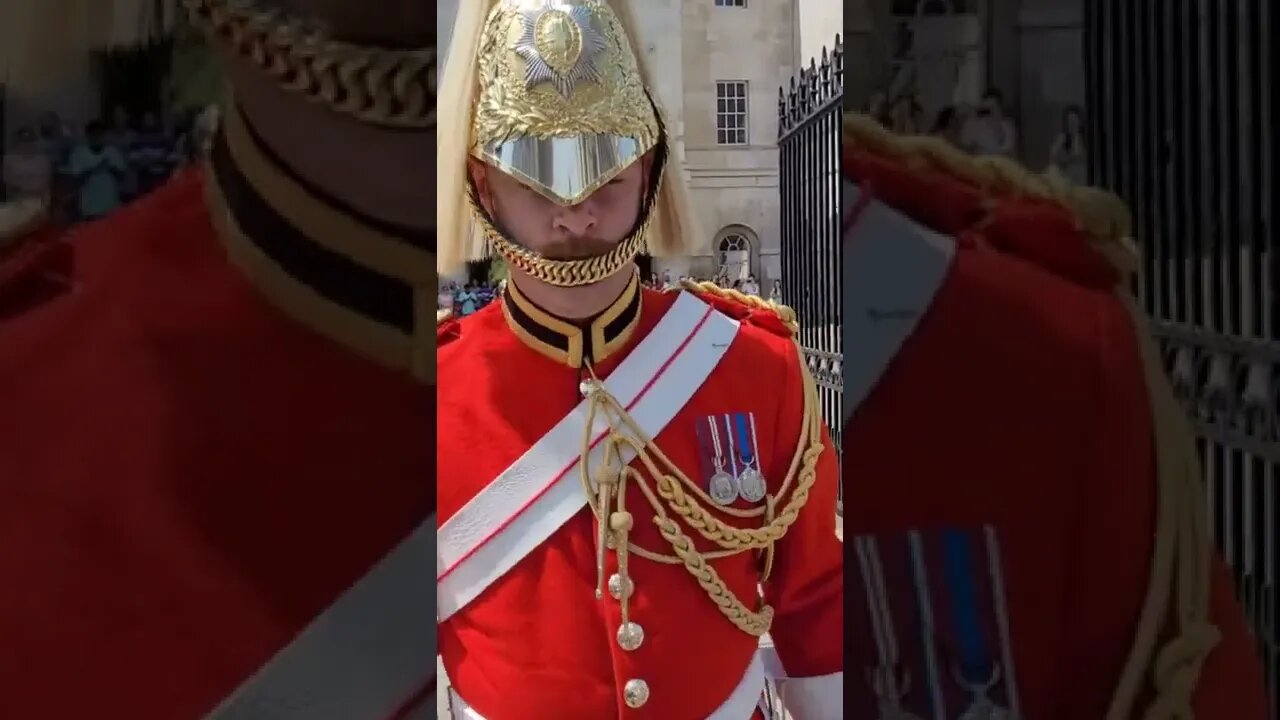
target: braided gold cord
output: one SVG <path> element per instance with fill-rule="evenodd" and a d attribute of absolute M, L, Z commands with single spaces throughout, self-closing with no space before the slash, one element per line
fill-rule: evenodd
<path fill-rule="evenodd" d="M 735 289 L 729 288 L 723 288 L 709 281 L 682 280 L 682 287 L 692 292 L 712 295 L 729 299 L 748 306 L 754 309 L 764 309 L 776 313 L 785 326 L 793 336 L 798 334 L 799 330 L 797 317 L 793 309 L 785 305 L 753 295 L 745 294 Z"/>
<path fill-rule="evenodd" d="M 622 270 L 636 258 L 644 248 L 645 243 L 643 231 L 629 237 L 605 254 L 581 260 L 565 261 L 550 260 L 509 240 L 495 230 L 487 228 L 487 234 L 493 247 L 510 265 L 543 282 L 559 287 L 573 287 L 594 284 Z"/>
<path fill-rule="evenodd" d="M 512 266 L 540 281 L 559 287 L 574 287 L 593 284 L 613 275 L 632 263 L 646 248 L 647 238 L 654 215 L 653 201 L 645 203 L 644 218 L 634 232 L 605 254 L 590 258 L 564 261 L 550 259 L 537 252 L 524 247 L 507 238 L 495 227 L 485 211 L 478 205 L 474 194 L 468 193 L 467 198 L 474 218 L 490 246 Z M 662 176 L 654 181 L 651 198 L 657 198 L 662 188 Z"/>
<path fill-rule="evenodd" d="M 369 124 L 402 129 L 427 129 L 436 126 L 436 48 L 402 50 L 374 48 L 332 40 L 326 34 L 279 13 L 242 0 L 182 0 L 193 23 L 275 79 L 287 91 Z"/>
<path fill-rule="evenodd" d="M 766 578 L 772 562 L 773 548 L 797 519 L 816 480 L 816 464 L 824 449 L 815 386 L 810 375 L 802 370 L 803 411 L 797 446 L 786 475 L 775 496 L 766 496 L 764 507 L 738 513 L 765 517 L 765 525 L 758 529 L 735 528 L 713 516 L 698 501 L 711 501 L 654 443 L 616 400 L 605 391 L 598 380 L 591 394 L 581 456 L 581 480 L 589 503 L 608 540 L 608 546 L 653 561 L 668 564 L 683 564 L 726 618 L 742 631 L 755 637 L 765 634 L 771 625 L 774 610 L 764 603 L 758 612 L 747 607 L 727 586 L 708 561 L 753 550 L 764 550 L 765 566 L 761 580 Z M 609 512 L 607 488 L 614 483 L 611 459 L 619 457 L 622 444 L 632 447 L 645 470 L 657 481 L 657 492 L 637 469 L 629 466 L 618 469 L 617 483 L 622 487 L 627 479 L 634 481 L 653 509 L 653 520 L 663 538 L 671 545 L 674 556 L 643 549 L 630 541 L 626 532 L 606 531 L 604 525 L 619 526 L 619 515 L 625 515 L 628 530 L 631 516 L 621 510 L 620 496 L 617 511 Z M 599 411 L 604 413 L 612 430 L 607 439 L 604 461 L 593 489 L 589 464 L 591 429 Z M 705 553 L 698 550 L 673 516 L 678 517 L 722 549 Z M 797 486 L 781 513 L 773 513 L 774 505 L 794 480 Z M 603 584 L 603 555 L 598 570 Z"/>
<path fill-rule="evenodd" d="M 763 604 L 759 612 L 752 612 L 732 593 L 717 572 L 708 564 L 706 559 L 694 546 L 692 542 L 679 528 L 676 522 L 668 518 L 654 518 L 655 522 L 664 538 L 669 542 L 688 570 L 726 618 L 746 634 L 757 637 L 764 635 L 770 628 L 774 613 L 773 608 Z"/>

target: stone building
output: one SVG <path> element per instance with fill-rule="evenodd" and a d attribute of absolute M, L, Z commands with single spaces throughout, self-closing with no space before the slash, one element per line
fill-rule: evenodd
<path fill-rule="evenodd" d="M 846 50 L 846 102 L 849 107 L 863 108 L 874 91 L 893 96 L 906 91 L 919 97 L 929 123 L 941 105 L 974 103 L 988 87 L 1001 90 L 1007 110 L 1019 125 L 1018 158 L 1033 167 L 1044 167 L 1064 109 L 1072 105 L 1085 106 L 1084 0 L 861 0 L 845 4 Z"/>
<path fill-rule="evenodd" d="M 657 270 L 712 278 L 723 268 L 732 277 L 756 276 L 763 288 L 780 275 L 780 243 L 777 132 L 777 93 L 809 58 L 834 43 L 843 9 L 833 0 L 649 0 L 641 21 L 642 49 L 655 71 L 656 89 L 667 110 L 679 160 L 688 179 L 706 242 L 704 252 L 687 260 L 657 261 Z"/>

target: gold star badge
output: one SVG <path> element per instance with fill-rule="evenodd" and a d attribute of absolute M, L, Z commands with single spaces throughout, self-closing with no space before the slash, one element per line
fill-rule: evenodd
<path fill-rule="evenodd" d="M 524 32 L 512 49 L 526 61 L 525 84 L 530 89 L 543 83 L 551 83 L 566 100 L 582 81 L 601 82 L 601 71 L 596 63 L 605 49 L 605 39 L 595 24 L 592 10 L 587 5 L 567 3 L 563 0 L 526 0 L 521 11 Z"/>

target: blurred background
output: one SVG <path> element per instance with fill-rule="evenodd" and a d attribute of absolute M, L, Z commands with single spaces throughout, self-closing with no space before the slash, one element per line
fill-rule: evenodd
<path fill-rule="evenodd" d="M 1215 538 L 1229 562 L 1264 658 L 1274 697 L 1280 695 L 1280 596 L 1277 592 L 1280 443 L 1280 306 L 1277 301 L 1276 147 L 1273 67 L 1278 66 L 1276 2 L 1269 0 L 861 0 L 845 3 L 847 107 L 869 113 L 898 132 L 936 135 L 971 153 L 1013 157 L 1028 166 L 1113 190 L 1132 208 L 1143 265 L 1134 285 L 1155 330 L 1173 385 L 1197 429 Z"/>
<path fill-rule="evenodd" d="M 4 158 L 3 199 L 29 195 L 48 195 L 56 221 L 70 225 L 83 219 L 70 169 L 75 149 L 89 142 L 89 124 L 99 123 L 102 143 L 119 151 L 129 167 L 118 191 L 122 205 L 147 193 L 193 157 L 201 142 L 202 121 L 208 123 L 221 86 L 216 60 L 198 33 L 190 28 L 176 0 L 6 0 L 0 4 L 0 153 Z"/>

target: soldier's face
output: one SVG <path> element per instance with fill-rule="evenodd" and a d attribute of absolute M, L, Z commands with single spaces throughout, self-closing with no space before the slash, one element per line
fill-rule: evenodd
<path fill-rule="evenodd" d="M 568 260 L 588 258 L 606 253 L 629 235 L 637 223 L 643 201 L 650 160 L 646 159 L 633 164 L 582 202 L 571 207 L 558 204 L 503 173 L 475 161 L 471 167 L 480 202 L 506 235 L 518 243 L 551 259 Z"/>

